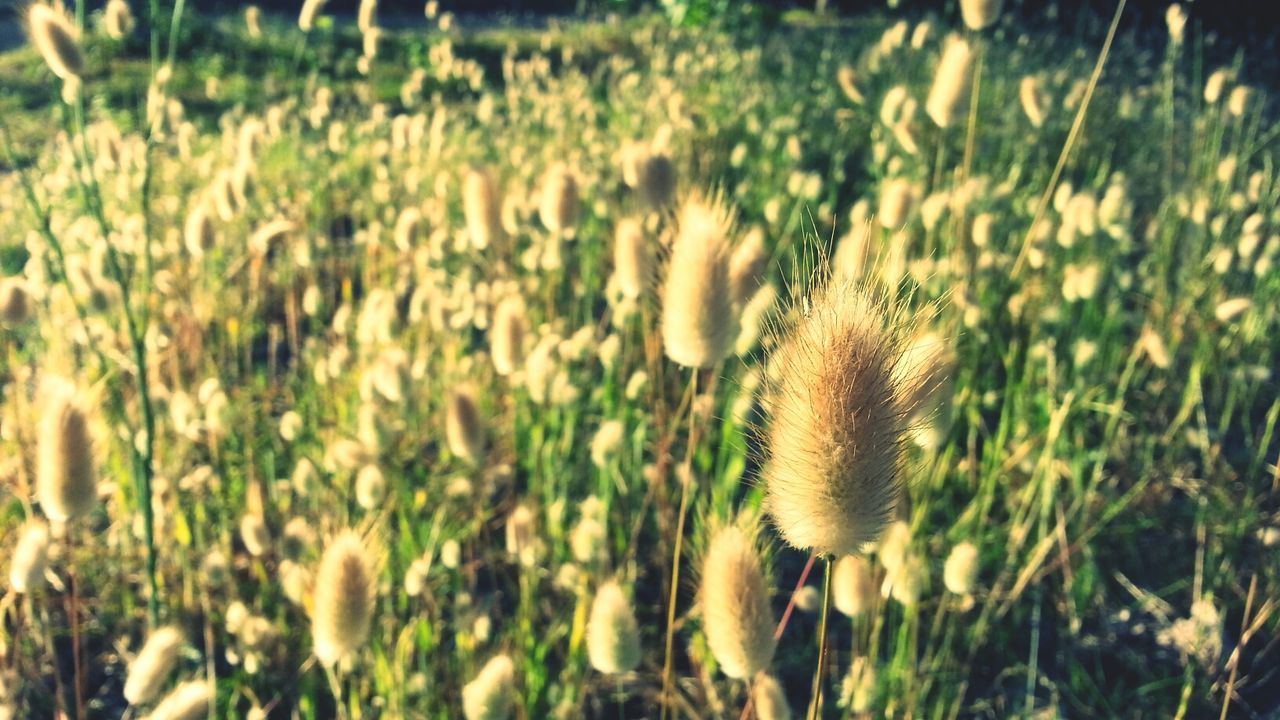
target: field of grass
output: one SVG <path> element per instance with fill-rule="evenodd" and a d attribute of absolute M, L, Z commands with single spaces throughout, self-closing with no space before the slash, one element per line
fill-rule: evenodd
<path fill-rule="evenodd" d="M 1275 58 L 1247 57 L 1196 29 L 1108 33 L 1110 18 L 1024 13 L 972 30 L 956 6 L 941 16 L 900 9 L 842 18 L 798 14 L 679 27 L 661 14 L 516 27 L 437 16 L 408 29 L 322 16 L 306 34 L 293 18 L 168 14 L 152 25 L 141 2 L 130 33 L 95 12 L 47 54 L 31 45 L 0 55 L 0 533 L 6 591 L 0 602 L 0 718 L 864 718 L 1263 718 L 1280 716 L 1280 392 L 1280 225 Z M 804 533 L 874 536 L 834 558 Z M 826 330 L 859 326 L 853 348 Z"/>

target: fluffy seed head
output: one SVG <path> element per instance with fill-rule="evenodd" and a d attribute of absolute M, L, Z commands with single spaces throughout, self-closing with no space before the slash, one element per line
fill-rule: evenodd
<path fill-rule="evenodd" d="M 1025 76 L 1019 83 L 1019 100 L 1024 111 L 1032 125 L 1037 128 L 1041 127 L 1045 119 L 1045 112 L 1048 104 L 1044 99 L 1039 80 L 1036 76 Z"/>
<path fill-rule="evenodd" d="M 261 29 L 260 25 L 261 11 L 259 7 L 255 5 L 250 5 L 245 8 L 245 19 L 247 32 L 251 38 L 257 38 L 261 37 Z"/>
<path fill-rule="evenodd" d="M 49 542 L 49 533 L 45 523 L 38 521 L 31 521 L 24 529 L 14 550 L 9 575 L 11 587 L 14 592 L 26 594 L 42 586 L 48 558 Z"/>
<path fill-rule="evenodd" d="M 215 241 L 213 225 L 210 218 L 208 203 L 202 200 L 197 200 L 192 206 L 188 213 L 184 226 L 184 244 L 189 254 L 193 257 L 198 258 L 203 256 L 204 252 L 213 246 Z"/>
<path fill-rule="evenodd" d="M 535 523 L 535 518 L 531 509 L 525 505 L 518 505 L 508 517 L 505 527 L 505 538 L 507 552 L 521 564 L 530 568 L 536 562 L 538 545 Z"/>
<path fill-rule="evenodd" d="M 509 376 L 523 363 L 525 330 L 525 309 L 524 304 L 519 297 L 511 296 L 500 302 L 495 310 L 493 322 L 489 333 L 491 357 L 497 374 L 501 376 Z"/>
<path fill-rule="evenodd" d="M 1204 98 L 1207 103 L 1212 105 L 1217 103 L 1221 97 L 1226 84 L 1231 78 L 1231 74 L 1229 70 L 1225 68 L 1220 68 L 1211 73 L 1206 82 L 1204 92 Z"/>
<path fill-rule="evenodd" d="M 347 530 L 332 540 L 326 548 L 316 574 L 312 630 L 315 654 L 324 665 L 330 666 L 359 649 L 367 640 L 374 604 L 375 580 L 372 565 L 360 538 L 355 532 Z"/>
<path fill-rule="evenodd" d="M 92 443 L 86 412 L 76 396 L 74 387 L 64 380 L 50 380 L 44 388 L 45 400 L 38 436 L 37 494 L 45 515 L 56 522 L 66 522 L 89 513 L 97 504 L 97 479 L 94 463 Z"/>
<path fill-rule="evenodd" d="M 579 195 L 577 182 L 573 174 L 562 164 L 556 164 L 544 175 L 539 206 L 539 216 L 544 226 L 555 233 L 571 233 L 576 226 L 579 212 Z"/>
<path fill-rule="evenodd" d="M 908 553 L 903 559 L 902 563 L 894 570 L 887 573 L 882 592 L 887 589 L 892 598 L 905 606 L 912 606 L 918 602 L 924 589 L 927 579 L 927 568 L 922 558 L 914 553 Z"/>
<path fill-rule="evenodd" d="M 865 97 L 857 86 L 858 78 L 857 73 L 853 67 L 845 65 L 839 68 L 837 75 L 837 80 L 841 89 L 848 98 L 856 104 L 861 105 L 865 103 Z"/>
<path fill-rule="evenodd" d="M 748 679 L 769 665 L 775 649 L 773 634 L 774 624 L 770 609 L 768 584 L 763 560 L 754 540 L 748 533 L 735 525 L 728 525 L 714 532 L 703 560 L 699 603 L 702 612 L 704 628 L 711 651 L 726 675 L 732 678 Z"/>
<path fill-rule="evenodd" d="M 686 201 L 679 214 L 679 231 L 675 239 L 667 268 L 662 300 L 662 335 L 667 356 L 680 365 L 698 368 L 712 367 L 722 360 L 732 348 L 738 329 L 729 269 L 731 250 L 728 233 L 732 223 L 732 215 L 717 202 L 706 202 L 698 197 Z"/>
<path fill-rule="evenodd" d="M 966 595 L 972 591 L 978 573 L 978 550 L 971 542 L 962 542 L 954 546 L 944 565 L 944 584 L 949 591 L 959 595 Z"/>
<path fill-rule="evenodd" d="M 206 681 L 188 681 L 178 686 L 166 696 L 147 718 L 147 720 L 197 720 L 206 716 L 213 698 L 212 689 Z"/>
<path fill-rule="evenodd" d="M 875 589 L 872 576 L 870 563 L 864 557 L 856 555 L 846 555 L 838 560 L 833 570 L 832 583 L 832 601 L 837 610 L 848 617 L 856 617 L 869 609 L 874 599 Z"/>
<path fill-rule="evenodd" d="M 878 214 L 882 227 L 892 230 L 900 229 L 910 217 L 916 202 L 916 191 L 914 185 L 908 180 L 904 178 L 895 178 L 887 182 L 881 192 Z"/>
<path fill-rule="evenodd" d="M 652 209 L 661 209 L 670 203 L 674 195 L 677 182 L 675 166 L 667 154 L 656 152 L 647 155 L 637 162 L 636 168 L 639 194 L 645 206 Z"/>
<path fill-rule="evenodd" d="M 806 316 L 797 320 L 773 355 L 778 364 L 771 396 L 771 420 L 767 435 L 768 455 L 764 472 L 767 509 L 786 541 L 795 547 L 835 556 L 856 554 L 883 531 L 900 496 L 899 456 L 911 410 L 902 399 L 913 397 L 918 380 L 904 375 L 900 358 L 906 322 L 901 315 L 873 299 L 862 286 L 837 279 L 813 292 Z"/>
<path fill-rule="evenodd" d="M 115 39 L 121 39 L 132 31 L 134 23 L 134 19 L 128 4 L 123 0 L 109 0 L 104 10 L 104 28 L 109 36 Z"/>
<path fill-rule="evenodd" d="M 384 475 L 376 464 L 368 464 L 361 468 L 356 477 L 355 492 L 358 506 L 366 510 L 373 510 L 380 506 L 386 497 L 387 493 L 387 483 Z"/>
<path fill-rule="evenodd" d="M 475 399 L 471 390 L 464 387 L 453 390 L 449 395 L 446 416 L 446 436 L 450 450 L 456 455 L 474 464 L 479 464 L 483 461 L 485 450 L 485 428 Z"/>
<path fill-rule="evenodd" d="M 25 283 L 17 277 L 11 277 L 0 280 L 0 323 L 8 327 L 14 327 L 24 324 L 30 319 L 32 311 L 30 294 L 27 290 Z"/>
<path fill-rule="evenodd" d="M 630 604 L 616 580 L 609 580 L 598 589 L 591 608 L 587 629 L 587 646 L 589 659 L 595 669 L 606 674 L 613 674 L 629 672 L 637 667 L 641 658 L 640 638 L 638 624 Z"/>
<path fill-rule="evenodd" d="M 483 249 L 500 241 L 505 236 L 501 220 L 502 203 L 490 174 L 486 170 L 473 168 L 467 172 L 463 185 L 463 202 L 467 228 L 473 246 L 478 249 Z"/>
<path fill-rule="evenodd" d="M 625 297 L 633 299 L 640 297 L 649 286 L 654 272 L 654 261 L 652 249 L 639 222 L 631 218 L 626 218 L 619 222 L 615 232 L 614 253 L 615 276 L 619 290 Z"/>
<path fill-rule="evenodd" d="M 933 84 L 927 99 L 925 108 L 927 113 L 940 128 L 946 128 L 952 125 L 967 108 L 972 80 L 971 74 L 972 52 L 967 41 L 959 38 L 953 38 L 948 41 L 937 67 Z"/>
<path fill-rule="evenodd" d="M 736 305 L 743 307 L 764 283 L 769 256 L 764 244 L 764 234 L 758 228 L 747 234 L 732 255 L 730 261 L 730 273 L 731 291 Z"/>
<path fill-rule="evenodd" d="M 792 713 L 781 684 L 771 675 L 763 674 L 757 677 L 754 683 L 751 694 L 756 718 L 760 720 L 790 720 Z"/>
<path fill-rule="evenodd" d="M 403 252 L 410 252 L 415 247 L 419 233 L 421 222 L 421 212 L 415 207 L 406 207 L 397 217 L 393 235 L 397 249 Z"/>
<path fill-rule="evenodd" d="M 513 703 L 514 666 L 510 658 L 504 654 L 491 658 L 474 679 L 463 687 L 462 694 L 463 709 L 466 720 L 505 720 L 510 717 Z"/>
<path fill-rule="evenodd" d="M 243 543 L 250 554 L 256 557 L 264 555 L 270 548 L 270 533 L 264 520 L 260 515 L 250 512 L 243 517 L 240 524 L 240 533 Z"/>
<path fill-rule="evenodd" d="M 249 238 L 249 248 L 254 255 L 265 256 L 273 247 L 282 243 L 298 228 L 292 221 L 281 218 L 270 221 L 257 229 Z"/>
<path fill-rule="evenodd" d="M 68 16 L 61 7 L 41 3 L 33 5 L 27 10 L 27 23 L 30 40 L 39 52 L 52 72 L 62 80 L 78 80 L 83 70 L 83 57 L 78 42 L 78 32 Z"/>
<path fill-rule="evenodd" d="M 170 673 L 176 664 L 178 652 L 182 643 L 182 635 L 177 628 L 169 626 L 161 628 L 153 632 L 129 666 L 129 670 L 123 693 L 126 700 L 133 705 L 146 703 L 158 695 Z"/>
<path fill-rule="evenodd" d="M 972 30 L 982 30 L 990 26 L 998 18 L 1002 8 L 1003 0 L 961 0 L 960 7 L 963 20 L 966 26 Z"/>
<path fill-rule="evenodd" d="M 324 4 L 326 0 L 305 0 L 300 12 L 298 22 L 300 30 L 305 33 L 310 32 L 314 25 L 315 20 L 320 10 Z"/>

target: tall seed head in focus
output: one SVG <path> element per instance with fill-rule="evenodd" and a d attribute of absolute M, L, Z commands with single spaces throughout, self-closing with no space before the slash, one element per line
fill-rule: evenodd
<path fill-rule="evenodd" d="M 697 368 L 707 368 L 716 365 L 731 351 L 738 332 L 738 309 L 735 305 L 729 267 L 732 250 L 729 239 L 733 215 L 717 200 L 708 201 L 695 197 L 686 200 L 679 214 L 679 230 L 674 241 L 667 267 L 662 300 L 662 335 L 667 356 L 680 365 Z"/>
<path fill-rule="evenodd" d="M 587 648 L 591 665 L 597 670 L 606 674 L 615 674 L 629 672 L 637 667 L 641 658 L 640 638 L 638 624 L 630 604 L 616 580 L 610 580 L 599 587 L 591 608 L 587 629 Z"/>
<path fill-rule="evenodd" d="M 358 650 L 367 641 L 374 604 L 375 580 L 372 564 L 359 536 L 349 529 L 336 537 L 326 547 L 316 574 L 312 630 L 315 655 L 325 666 L 332 666 L 344 657 Z"/>
<path fill-rule="evenodd" d="M 767 435 L 768 456 L 764 470 L 765 506 L 788 544 L 832 556 L 859 554 L 865 544 L 877 539 L 888 522 L 901 494 L 900 455 L 911 410 L 904 398 L 914 397 L 915 378 L 903 376 L 903 338 L 910 335 L 904 316 L 872 298 L 866 289 L 850 281 L 834 280 L 813 291 L 805 316 L 797 319 L 774 352 L 771 361 L 778 363 L 771 389 L 771 414 Z"/>
<path fill-rule="evenodd" d="M 80 35 L 62 7 L 40 3 L 31 6 L 27 11 L 27 29 L 31 41 L 53 73 L 62 80 L 78 80 L 83 71 L 84 61 L 78 40 Z"/>
<path fill-rule="evenodd" d="M 973 53 L 967 41 L 956 36 L 948 40 L 936 69 L 934 81 L 926 102 L 926 112 L 940 128 L 949 128 L 967 109 L 972 81 L 972 65 Z"/>
<path fill-rule="evenodd" d="M 56 522 L 66 522 L 89 513 L 97 504 L 97 479 L 92 442 L 87 414 L 76 396 L 74 386 L 64 380 L 50 379 L 43 386 L 44 406 L 39 428 L 38 441 L 37 495 L 45 515 Z"/>
<path fill-rule="evenodd" d="M 764 562 L 754 537 L 736 525 L 728 525 L 713 532 L 703 560 L 699 602 L 708 643 L 723 672 L 731 678 L 748 679 L 769 666 L 775 649 L 774 623 L 770 607 L 769 587 Z"/>

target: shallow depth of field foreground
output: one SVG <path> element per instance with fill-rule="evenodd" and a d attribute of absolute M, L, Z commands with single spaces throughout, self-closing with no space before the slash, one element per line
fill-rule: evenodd
<path fill-rule="evenodd" d="M 1136 5 L 1100 16 L 1047 3 L 953 0 L 843 14 L 682 0 L 575 17 L 454 15 L 448 3 L 242 8 L 213 16 L 189 3 L 128 0 L 61 6 L 35 0 L 19 16 L 27 34 L 0 62 L 0 719 L 749 718 L 1280 718 L 1280 309 L 1280 192 L 1275 45 L 1241 44 L 1200 24 L 1212 4 Z"/>

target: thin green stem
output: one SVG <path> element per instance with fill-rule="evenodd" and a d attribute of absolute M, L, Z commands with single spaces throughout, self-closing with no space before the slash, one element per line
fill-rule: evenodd
<path fill-rule="evenodd" d="M 690 499 L 690 487 L 693 483 L 691 468 L 693 452 L 696 439 L 694 435 L 694 422 L 697 388 L 697 368 L 691 370 L 689 389 L 689 438 L 686 454 L 685 472 L 681 478 L 681 497 L 673 551 L 669 593 L 664 657 L 661 717 L 665 720 L 671 699 L 670 695 L 673 673 L 674 628 L 675 623 L 684 530 Z"/>
<path fill-rule="evenodd" d="M 1064 169 L 1068 158 L 1081 130 L 1087 111 L 1115 37 L 1127 0 L 1119 0 L 1112 22 L 1095 66 L 1090 78 L 1082 101 L 1050 179 L 1037 205 L 1035 216 L 1028 227 L 1012 269 L 1012 275 L 1016 278 L 1024 265 L 1036 229 L 1042 219 Z"/>
<path fill-rule="evenodd" d="M 819 644 L 818 659 L 814 675 L 811 694 L 811 703 L 808 717 L 812 720 L 818 720 L 822 714 L 823 699 L 822 694 L 828 648 L 828 624 L 832 599 L 832 572 L 833 562 L 830 556 L 823 558 L 825 563 L 823 587 L 823 600 L 819 630 Z"/>

